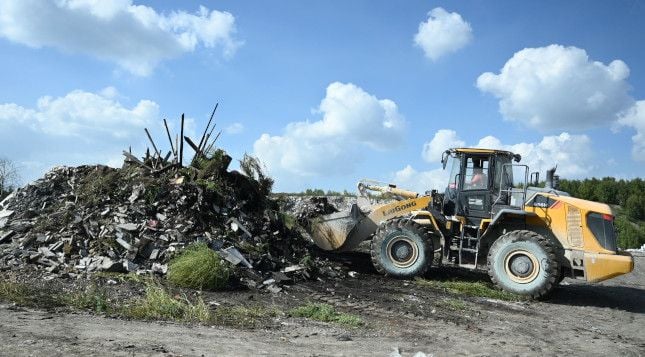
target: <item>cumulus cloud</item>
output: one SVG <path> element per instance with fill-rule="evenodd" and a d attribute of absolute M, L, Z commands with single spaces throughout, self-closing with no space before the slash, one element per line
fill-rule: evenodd
<path fill-rule="evenodd" d="M 0 104 L 0 152 L 20 166 L 26 179 L 35 179 L 52 166 L 62 164 L 110 163 L 115 164 L 122 162 L 121 151 L 130 145 L 141 143 L 142 131 L 145 126 L 153 126 L 159 116 L 158 104 L 148 100 L 142 100 L 132 107 L 124 106 L 111 96 L 118 92 L 113 88 L 109 88 L 95 93 L 76 90 L 61 97 L 44 96 L 39 99 L 32 109 L 12 103 Z"/>
<path fill-rule="evenodd" d="M 235 39 L 235 18 L 231 13 L 214 10 L 210 11 L 202 5 L 197 12 L 173 11 L 167 14 L 158 13 L 153 8 L 142 5 L 134 5 L 131 0 L 104 1 L 100 0 L 65 0 L 51 1 L 29 0 L 5 0 L 0 3 L 0 35 L 14 42 L 36 48 L 51 47 L 70 53 L 80 53 L 116 63 L 121 67 L 136 75 L 149 75 L 154 68 L 160 62 L 195 50 L 200 44 L 206 48 L 220 48 L 225 56 L 232 56 L 241 43 Z"/>
<path fill-rule="evenodd" d="M 522 159 L 520 163 L 528 165 L 531 172 L 539 171 L 543 176 L 546 170 L 558 164 L 558 174 L 568 178 L 580 178 L 597 168 L 590 138 L 585 135 L 574 135 L 564 132 L 558 135 L 545 136 L 538 143 L 525 142 L 505 144 L 499 139 L 490 135 L 480 139 L 476 145 L 468 145 L 480 148 L 504 150 L 522 155 Z M 391 175 L 393 182 L 399 187 L 411 189 L 420 192 L 435 189 L 441 191 L 447 187 L 449 167 L 445 171 L 440 167 L 420 171 L 408 165 Z M 436 132 L 432 140 L 424 145 L 423 157 L 431 150 L 429 144 L 435 141 L 436 145 L 434 148 L 439 155 L 446 149 L 452 147 L 465 146 L 465 142 L 460 140 L 456 132 L 443 129 Z M 434 154 L 428 162 L 439 162 Z M 446 146 L 441 147 L 440 140 L 445 140 Z M 452 145 L 456 140 L 459 145 Z"/>
<path fill-rule="evenodd" d="M 230 135 L 233 135 L 242 133 L 244 130 L 244 126 L 242 123 L 236 122 L 231 124 L 225 128 L 225 132 Z"/>
<path fill-rule="evenodd" d="M 429 12 L 427 21 L 421 22 L 414 38 L 415 44 L 423 50 L 426 57 L 434 61 L 445 55 L 455 52 L 468 44 L 472 39 L 472 29 L 469 23 L 463 20 L 460 14 L 454 12 L 450 13 L 439 6 Z"/>
<path fill-rule="evenodd" d="M 636 134 L 632 138 L 633 143 L 632 154 L 633 159 L 637 161 L 645 161 L 645 100 L 641 100 L 633 104 L 635 105 L 621 115 L 617 122 L 618 126 L 628 126 L 633 128 L 636 130 Z"/>
<path fill-rule="evenodd" d="M 314 122 L 304 121 L 291 123 L 286 126 L 283 135 L 272 135 L 265 133 L 254 143 L 254 154 L 264 162 L 273 175 L 286 178 L 293 175 L 303 177 L 309 177 L 317 175 L 328 176 L 352 172 L 355 163 L 361 161 L 364 150 L 371 149 L 379 151 L 388 150 L 398 146 L 402 142 L 405 126 L 405 122 L 398 110 L 396 103 L 388 99 L 379 99 L 353 84 L 334 82 L 327 87 L 326 94 L 318 108 L 323 119 Z"/>
<path fill-rule="evenodd" d="M 629 67 L 622 60 L 615 60 L 607 65 L 597 61 L 592 61 L 583 49 L 558 45 L 552 45 L 545 47 L 524 49 L 516 53 L 506 63 L 498 74 L 488 72 L 481 74 L 477 80 L 477 86 L 481 91 L 492 94 L 499 99 L 499 110 L 506 120 L 518 122 L 542 130 L 582 129 L 609 123 L 617 119 L 618 114 L 630 106 L 633 101 L 628 92 L 630 87 L 627 81 L 629 74 Z"/>
<path fill-rule="evenodd" d="M 447 129 L 441 129 L 436 132 L 431 141 L 427 142 L 423 145 L 422 154 L 423 159 L 428 162 L 440 162 L 444 151 L 450 148 L 463 147 L 466 143 L 458 137 L 456 131 Z"/>
<path fill-rule="evenodd" d="M 528 143 L 524 142 L 512 144 L 504 144 L 497 138 L 493 136 L 487 136 L 479 140 L 476 147 L 511 151 L 522 156 L 521 163 L 529 166 L 531 171 L 538 171 L 542 173 L 553 166 L 558 165 L 558 173 L 567 177 L 581 177 L 588 173 L 595 168 L 594 157 L 590 138 L 586 135 L 574 135 L 564 132 L 560 134 L 552 136 L 545 136 L 539 143 Z"/>
<path fill-rule="evenodd" d="M 407 166 L 393 174 L 393 181 L 398 187 L 415 191 L 421 193 L 434 189 L 441 190 L 445 189 L 448 181 L 448 172 L 441 168 L 425 171 L 418 171 L 408 164 Z"/>

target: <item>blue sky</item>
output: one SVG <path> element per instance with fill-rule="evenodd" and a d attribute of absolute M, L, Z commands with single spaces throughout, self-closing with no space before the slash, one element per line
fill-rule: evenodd
<path fill-rule="evenodd" d="M 224 131 L 218 143 L 238 160 L 245 152 L 259 156 L 276 179 L 277 191 L 297 191 L 308 187 L 351 191 L 356 181 L 364 176 L 421 190 L 445 185 L 436 153 L 448 146 L 460 145 L 502 148 L 520 152 L 533 169 L 543 171 L 557 163 L 562 178 L 617 176 L 621 178 L 643 177 L 645 166 L 645 4 L 638 1 L 546 1 L 542 2 L 426 1 L 185 1 L 181 2 L 68 0 L 56 2 L 7 0 L 0 7 L 0 156 L 16 161 L 25 182 L 41 176 L 50 166 L 98 163 L 119 165 L 121 151 L 130 145 L 141 154 L 146 143 L 143 127 L 150 127 L 160 143 L 164 141 L 159 120 L 165 117 L 176 121 L 184 111 L 196 132 L 203 128 L 215 102 L 221 103 L 215 121 Z"/>

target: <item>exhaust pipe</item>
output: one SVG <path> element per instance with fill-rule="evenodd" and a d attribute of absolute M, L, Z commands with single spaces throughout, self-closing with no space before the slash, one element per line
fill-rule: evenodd
<path fill-rule="evenodd" d="M 555 175 L 554 174 L 557 168 L 557 164 L 556 166 L 548 170 L 547 169 L 546 176 L 545 187 L 551 189 L 557 189 L 557 187 L 559 183 L 559 176 Z"/>

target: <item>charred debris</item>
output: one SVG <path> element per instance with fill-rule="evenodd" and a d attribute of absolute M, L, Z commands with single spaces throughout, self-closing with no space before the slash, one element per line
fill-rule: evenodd
<path fill-rule="evenodd" d="M 163 152 L 146 127 L 145 132 L 150 145 L 141 159 L 128 150 L 123 152 L 125 159 L 122 169 L 99 165 L 54 168 L 40 179 L 16 191 L 0 203 L 0 270 L 18 270 L 29 269 L 41 272 L 46 279 L 58 277 L 80 277 L 96 271 L 151 273 L 166 274 L 169 261 L 178 251 L 192 243 L 205 242 L 224 259 L 236 266 L 237 281 L 249 287 L 279 291 L 281 283 L 314 277 L 326 263 L 319 261 L 311 265 L 311 244 L 280 210 L 277 202 L 270 197 L 273 181 L 265 175 L 258 160 L 246 154 L 240 162 L 240 170 L 228 170 L 232 159 L 227 153 L 215 145 L 221 132 L 215 133 L 214 117 L 217 105 L 199 140 L 194 140 L 184 134 L 184 118 L 182 114 L 179 132 L 173 137 L 167 121 L 163 120 L 169 151 Z"/>

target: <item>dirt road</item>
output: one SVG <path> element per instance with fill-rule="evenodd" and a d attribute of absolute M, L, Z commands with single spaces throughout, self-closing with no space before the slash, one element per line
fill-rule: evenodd
<path fill-rule="evenodd" d="M 367 323 L 366 327 L 356 329 L 285 316 L 277 317 L 272 328 L 256 330 L 119 320 L 83 314 L 66 314 L 29 310 L 5 304 L 0 307 L 0 355 L 13 356 L 45 355 L 50 356 L 91 355 L 215 356 L 224 355 L 346 355 L 387 356 L 396 352 L 408 357 L 420 352 L 437 356 L 452 355 L 556 355 L 568 354 L 590 356 L 599 355 L 645 356 L 645 257 L 637 257 L 635 272 L 594 286 L 566 280 L 546 302 L 507 302 L 482 298 L 453 295 L 420 286 L 414 282 L 385 279 L 372 273 L 369 269 L 359 270 L 356 278 L 296 285 L 277 295 L 247 292 L 207 295 L 209 299 L 259 302 L 287 308 L 305 300 L 327 302 L 342 310 L 361 316 Z"/>

